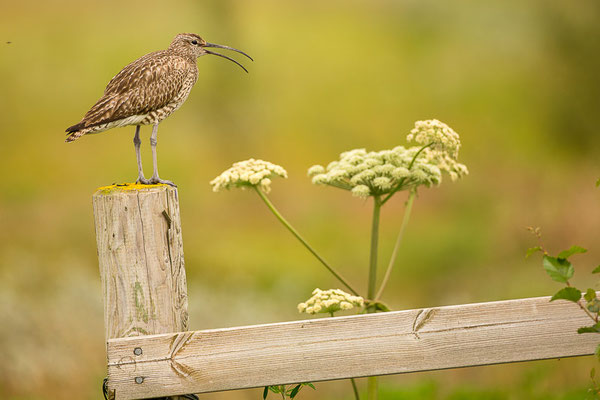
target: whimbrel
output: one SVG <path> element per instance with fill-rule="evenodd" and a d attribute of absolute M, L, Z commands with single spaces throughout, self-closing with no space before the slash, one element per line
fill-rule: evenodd
<path fill-rule="evenodd" d="M 71 142 L 86 134 L 102 132 L 112 128 L 132 125 L 136 126 L 134 140 L 138 170 L 137 182 L 144 184 L 164 183 L 175 186 L 171 181 L 160 179 L 158 172 L 156 151 L 158 124 L 179 108 L 186 100 L 198 77 L 197 58 L 206 54 L 214 55 L 225 58 L 235 63 L 247 72 L 243 65 L 229 57 L 206 49 L 209 48 L 221 48 L 235 51 L 242 54 L 252 60 L 246 53 L 228 46 L 209 43 L 196 34 L 183 33 L 178 34 L 167 49 L 147 54 L 126 66 L 108 83 L 103 95 L 85 115 L 80 122 L 66 129 L 67 135 L 66 142 Z M 143 172 L 140 147 L 141 143 L 139 135 L 141 125 L 153 125 L 150 141 L 153 158 L 153 174 L 150 179 L 146 179 Z"/>

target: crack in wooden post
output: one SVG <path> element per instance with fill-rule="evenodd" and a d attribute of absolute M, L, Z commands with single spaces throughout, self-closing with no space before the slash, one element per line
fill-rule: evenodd
<path fill-rule="evenodd" d="M 418 339 L 420 339 L 418 332 L 425 324 L 433 318 L 436 313 L 435 307 L 430 309 L 423 309 L 419 311 L 414 320 L 412 330 L 412 334 Z"/>

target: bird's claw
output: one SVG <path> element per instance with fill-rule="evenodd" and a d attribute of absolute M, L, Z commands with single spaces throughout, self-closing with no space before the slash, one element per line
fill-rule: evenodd
<path fill-rule="evenodd" d="M 171 181 L 158 178 L 160 177 L 154 176 L 149 180 L 150 184 L 164 184 L 169 185 L 173 187 L 177 187 L 178 186 Z"/>
<path fill-rule="evenodd" d="M 136 179 L 136 184 L 140 184 L 147 185 L 151 184 L 151 181 L 142 176 L 139 176 L 137 180 Z"/>

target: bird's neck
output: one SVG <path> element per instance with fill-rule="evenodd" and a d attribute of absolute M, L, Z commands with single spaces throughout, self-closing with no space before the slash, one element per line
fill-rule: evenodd
<path fill-rule="evenodd" d="M 195 55 L 191 54 L 184 48 L 176 45 L 172 45 L 166 50 L 170 53 L 176 55 L 185 59 L 189 62 L 193 64 L 196 64 L 197 58 Z"/>

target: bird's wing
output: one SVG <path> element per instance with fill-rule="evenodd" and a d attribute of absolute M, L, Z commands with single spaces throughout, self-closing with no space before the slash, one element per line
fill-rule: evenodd
<path fill-rule="evenodd" d="M 186 74 L 186 60 L 156 51 L 145 56 L 124 67 L 108 84 L 101 99 L 87 112 L 81 122 L 68 129 L 68 131 L 81 129 L 107 123 L 136 115 L 143 115 L 165 106 L 175 98 L 182 88 Z"/>

